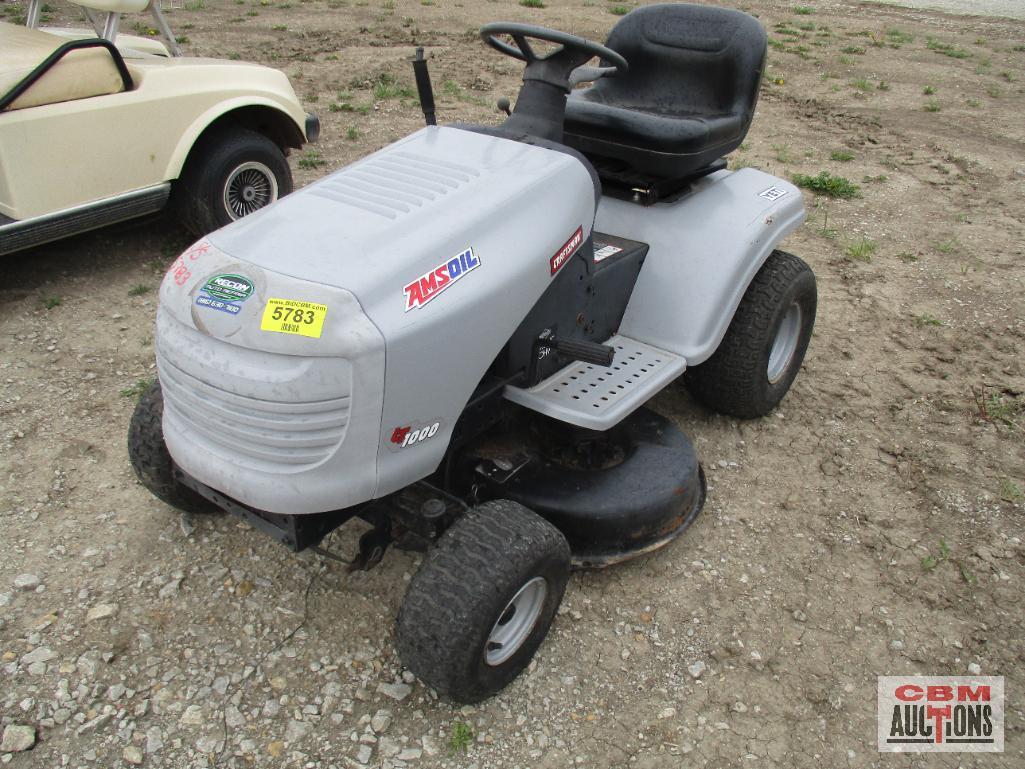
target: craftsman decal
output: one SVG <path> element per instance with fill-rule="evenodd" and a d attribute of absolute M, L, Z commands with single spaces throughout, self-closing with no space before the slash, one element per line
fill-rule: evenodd
<path fill-rule="evenodd" d="M 260 329 L 264 331 L 297 335 L 315 338 L 321 337 L 328 306 L 321 304 L 293 299 L 269 298 L 263 312 Z"/>
<path fill-rule="evenodd" d="M 481 259 L 475 255 L 471 247 L 422 275 L 404 287 L 405 312 L 422 307 L 463 277 L 481 265 Z"/>
<path fill-rule="evenodd" d="M 878 676 L 878 751 L 883 752 L 1004 752 L 1004 680 L 1002 676 L 978 676 Z"/>
<path fill-rule="evenodd" d="M 440 428 L 440 422 L 435 422 L 431 424 L 420 427 L 418 426 L 407 426 L 394 428 L 391 434 L 390 439 L 391 448 L 396 449 L 406 448 L 434 437 Z"/>
<path fill-rule="evenodd" d="M 253 283 L 246 277 L 234 274 L 221 274 L 210 278 L 205 284 L 201 290 L 213 297 L 227 301 L 238 302 L 243 302 L 251 296 L 254 290 Z"/>
<path fill-rule="evenodd" d="M 582 227 L 578 227 L 576 231 L 566 243 L 551 257 L 550 262 L 551 274 L 553 277 L 569 259 L 582 243 Z"/>

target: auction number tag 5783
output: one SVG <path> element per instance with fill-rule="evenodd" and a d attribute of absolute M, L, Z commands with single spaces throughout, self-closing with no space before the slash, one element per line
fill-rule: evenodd
<path fill-rule="evenodd" d="M 260 330 L 299 335 L 315 338 L 321 338 L 326 313 L 328 309 L 326 305 L 291 299 L 269 298 L 262 316 Z"/>

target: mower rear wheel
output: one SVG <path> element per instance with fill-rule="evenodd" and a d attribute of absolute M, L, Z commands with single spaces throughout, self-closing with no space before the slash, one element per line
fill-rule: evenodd
<path fill-rule="evenodd" d="M 547 634 L 565 590 L 570 570 L 570 549 L 563 535 L 547 521 L 518 503 L 498 499 L 479 505 L 459 519 L 442 535 L 411 582 L 398 616 L 396 633 L 398 650 L 405 666 L 442 695 L 459 702 L 474 703 L 496 694 L 527 666 Z"/>
<path fill-rule="evenodd" d="M 811 268 L 797 256 L 777 250 L 772 252 L 747 289 L 724 337 L 716 351 L 708 360 L 686 371 L 684 381 L 691 394 L 706 406 L 721 413 L 740 418 L 753 418 L 766 415 L 775 408 L 788 391 L 802 364 L 813 329 L 817 303 L 816 279 Z"/>
<path fill-rule="evenodd" d="M 162 427 L 163 400 L 160 384 L 155 380 L 143 393 L 138 402 L 131 419 L 128 435 L 128 454 L 134 471 L 143 485 L 160 500 L 182 511 L 190 513 L 207 513 L 218 512 L 218 508 L 197 493 L 177 482 L 173 476 L 173 464 L 164 442 Z"/>

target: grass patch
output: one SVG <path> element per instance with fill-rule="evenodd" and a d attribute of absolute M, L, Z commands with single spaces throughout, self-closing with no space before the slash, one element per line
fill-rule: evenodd
<path fill-rule="evenodd" d="M 545 8 L 544 0 L 519 0 L 519 4 L 524 7 L 532 8 L 541 9 Z"/>
<path fill-rule="evenodd" d="M 52 297 L 47 297 L 43 300 L 43 304 L 45 309 L 49 310 L 59 306 L 62 304 L 62 298 L 58 296 L 50 296 Z"/>
<path fill-rule="evenodd" d="M 942 321 L 926 313 L 922 313 L 914 317 L 915 325 L 920 328 L 929 327 L 940 327 L 944 325 Z"/>
<path fill-rule="evenodd" d="M 984 387 L 977 391 L 973 386 L 972 393 L 975 403 L 978 418 L 982 421 L 999 424 L 1011 428 L 1020 427 L 1019 423 L 1025 412 L 1025 399 L 1019 394 L 1006 389 L 1000 390 L 987 394 Z"/>
<path fill-rule="evenodd" d="M 360 138 L 360 134 L 357 128 L 352 126 L 347 129 L 346 134 L 346 138 L 351 141 L 355 141 Z"/>
<path fill-rule="evenodd" d="M 139 296 L 143 295 L 147 293 L 151 290 L 151 286 L 144 284 L 137 284 L 128 290 L 128 294 L 131 296 Z"/>
<path fill-rule="evenodd" d="M 120 390 L 120 396 L 128 398 L 138 398 L 147 390 L 154 380 L 152 379 L 138 379 L 136 382 Z"/>
<path fill-rule="evenodd" d="M 621 5 L 614 5 L 609 7 L 608 11 L 613 15 L 621 16 L 626 15 L 630 11 L 629 7 Z"/>
<path fill-rule="evenodd" d="M 847 46 L 843 48 L 842 47 L 841 52 L 845 54 L 858 55 L 863 55 L 866 53 L 866 49 L 862 47 L 858 46 Z"/>
<path fill-rule="evenodd" d="M 851 85 L 857 90 L 863 92 L 870 92 L 875 90 L 871 82 L 865 78 L 859 78 L 851 81 Z"/>
<path fill-rule="evenodd" d="M 923 88 L 923 95 L 933 95 L 937 93 L 937 89 L 930 85 L 928 85 Z"/>
<path fill-rule="evenodd" d="M 963 49 L 959 48 L 952 44 L 939 40 L 935 38 L 929 37 L 926 42 L 926 46 L 928 49 L 951 58 L 960 59 L 970 58 L 971 54 Z"/>
<path fill-rule="evenodd" d="M 918 261 L 918 257 L 914 253 L 905 251 L 897 254 L 897 258 L 903 262 L 908 264 L 913 263 Z"/>
<path fill-rule="evenodd" d="M 316 150 L 307 150 L 298 160 L 298 167 L 304 169 L 316 169 L 324 165 L 328 162 L 323 159 L 320 153 Z"/>
<path fill-rule="evenodd" d="M 1002 500 L 1009 502 L 1019 502 L 1025 499 L 1025 492 L 1013 481 L 1009 479 L 1001 479 L 1000 484 L 1000 496 Z"/>
<path fill-rule="evenodd" d="M 392 75 L 385 73 L 380 75 L 374 87 L 374 95 L 377 100 L 385 100 L 397 98 L 414 98 L 416 94 L 413 88 L 404 85 L 400 85 Z"/>
<path fill-rule="evenodd" d="M 850 162 L 856 157 L 852 152 L 845 150 L 838 150 L 831 152 L 829 159 L 840 162 Z"/>
<path fill-rule="evenodd" d="M 924 106 L 923 109 L 927 112 L 933 113 L 941 111 L 942 107 L 940 103 L 936 99 L 929 100 Z"/>
<path fill-rule="evenodd" d="M 960 244 L 956 238 L 949 238 L 949 239 L 936 243 L 935 250 L 940 253 L 947 254 L 954 253 L 960 249 Z"/>
<path fill-rule="evenodd" d="M 796 15 L 810 15 L 815 13 L 815 8 L 810 6 L 794 6 L 791 11 Z"/>
<path fill-rule="evenodd" d="M 860 196 L 860 189 L 858 185 L 843 177 L 831 175 L 828 171 L 822 171 L 816 176 L 797 174 L 792 175 L 791 180 L 798 186 L 826 196 L 841 199 L 850 199 Z"/>
<path fill-rule="evenodd" d="M 776 154 L 775 156 L 777 161 L 784 164 L 790 163 L 792 159 L 789 153 L 789 144 L 779 144 L 777 145 L 772 145 L 772 148 Z"/>
<path fill-rule="evenodd" d="M 863 238 L 849 244 L 845 248 L 845 253 L 847 257 L 855 261 L 870 262 L 873 254 L 878 250 L 878 244 L 868 239 Z"/>
<path fill-rule="evenodd" d="M 899 47 L 904 44 L 909 43 L 914 41 L 915 35 L 904 31 L 894 27 L 890 27 L 885 30 L 885 36 L 891 46 L 895 47 Z"/>

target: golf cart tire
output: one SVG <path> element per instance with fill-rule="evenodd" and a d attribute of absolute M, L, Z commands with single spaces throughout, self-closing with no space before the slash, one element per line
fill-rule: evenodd
<path fill-rule="evenodd" d="M 686 371 L 683 382 L 695 399 L 714 411 L 742 419 L 761 417 L 772 411 L 786 394 L 800 369 L 813 329 L 817 303 L 816 281 L 811 268 L 802 260 L 790 253 L 774 250 L 748 287 L 716 352 L 706 361 Z M 788 312 L 795 305 L 801 309 L 791 352 L 780 373 L 771 382 L 769 375 L 771 357 L 775 341 Z"/>
<path fill-rule="evenodd" d="M 493 500 L 477 506 L 460 518 L 442 535 L 411 582 L 398 615 L 396 633 L 398 650 L 404 665 L 443 696 L 461 703 L 475 703 L 498 693 L 528 665 L 547 634 L 564 593 L 570 571 L 570 549 L 564 536 L 547 521 L 518 503 L 507 500 Z M 514 598 L 520 595 L 536 578 L 543 578 L 545 589 L 536 618 L 510 656 L 496 664 L 487 662 L 488 643 Z"/>
<path fill-rule="evenodd" d="M 128 452 L 132 467 L 142 484 L 154 495 L 167 504 L 184 512 L 200 514 L 217 512 L 218 508 L 195 492 L 179 483 L 173 478 L 173 464 L 163 439 L 162 423 L 163 403 L 159 381 L 153 381 L 139 399 L 131 419 L 128 434 Z"/>
<path fill-rule="evenodd" d="M 232 125 L 217 129 L 199 140 L 190 155 L 175 190 L 178 215 L 183 225 L 197 236 L 203 236 L 234 221 L 225 199 L 225 187 L 233 173 L 247 162 L 259 164 L 274 176 L 277 192 L 266 204 L 289 194 L 293 188 L 291 171 L 284 153 L 274 141 L 260 133 Z"/>

